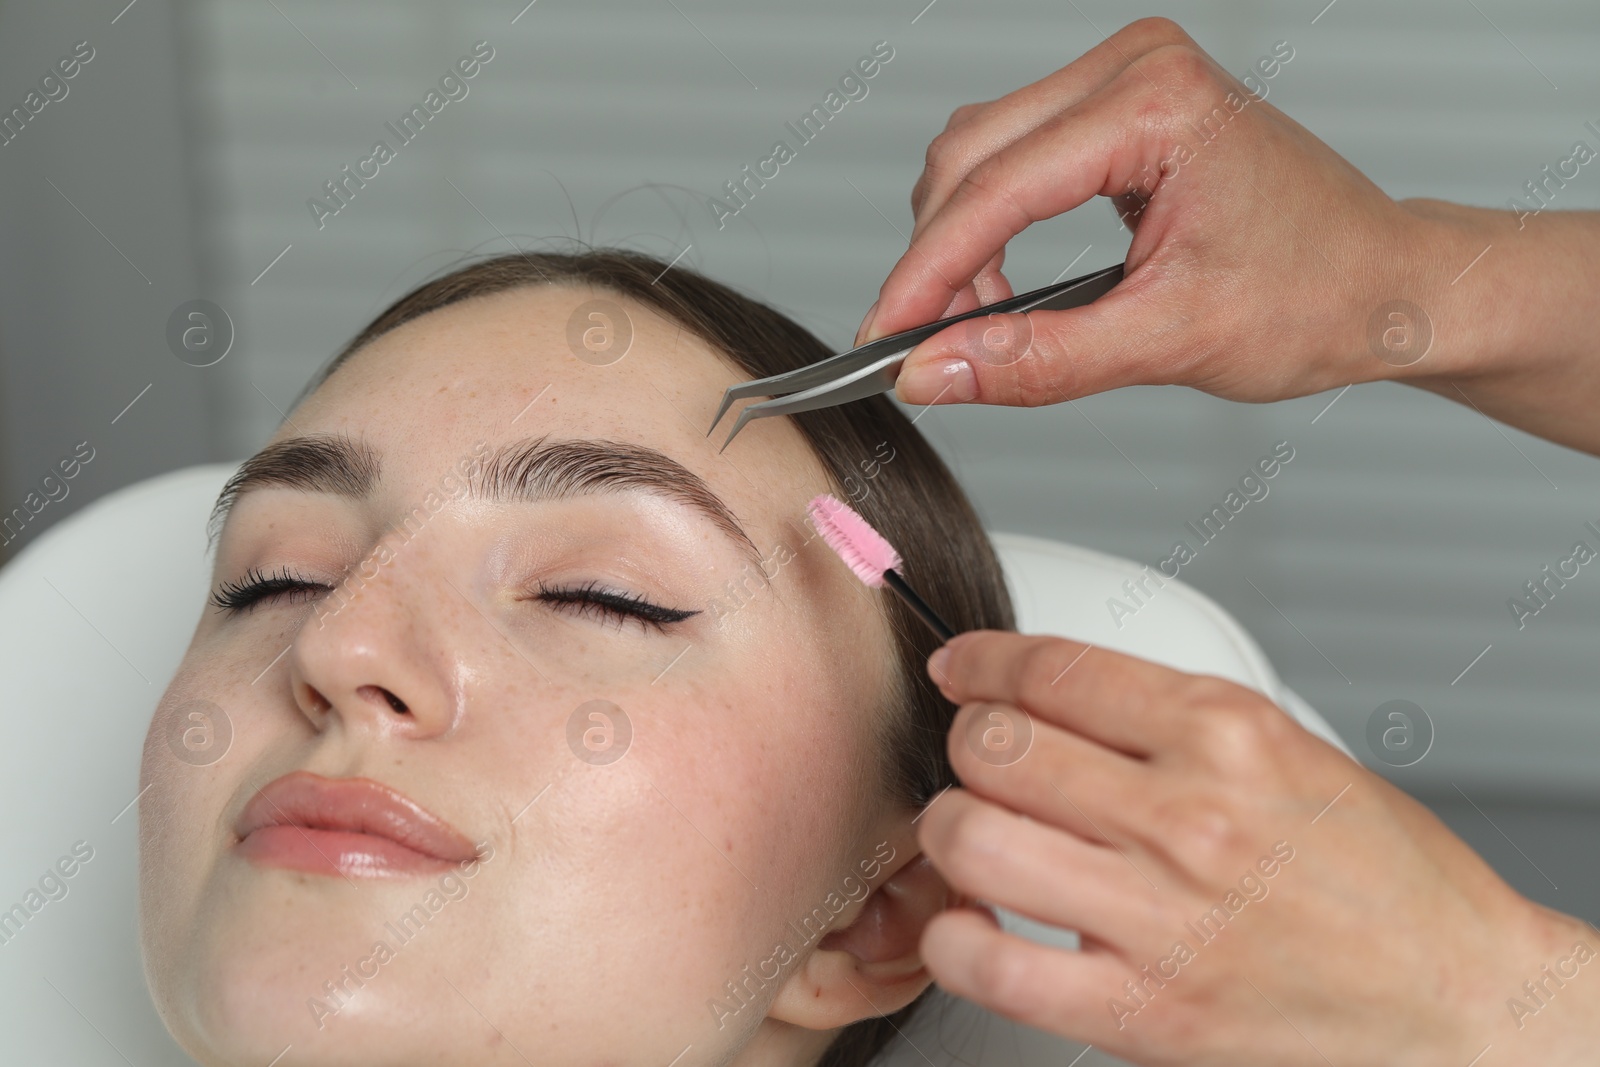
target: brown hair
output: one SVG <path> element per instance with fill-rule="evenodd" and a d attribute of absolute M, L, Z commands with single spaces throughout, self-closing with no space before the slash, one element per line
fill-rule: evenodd
<path fill-rule="evenodd" d="M 957 631 L 1014 628 L 1013 612 L 996 555 L 968 498 L 938 455 L 895 404 L 882 395 L 840 406 L 789 416 L 822 464 L 836 491 L 902 552 L 904 576 Z M 517 252 L 477 261 L 424 284 L 393 303 L 358 334 L 306 387 L 302 400 L 356 351 L 377 337 L 427 313 L 464 299 L 540 284 L 589 286 L 630 299 L 679 323 L 752 377 L 765 377 L 802 366 L 833 354 L 815 336 L 782 313 L 703 275 L 638 252 L 621 249 L 585 249 L 577 252 Z M 885 717 L 886 731 L 878 743 L 887 797 L 908 807 L 921 806 L 956 780 L 946 755 L 946 736 L 955 710 L 928 681 L 924 663 L 939 642 L 898 598 L 886 594 L 879 600 L 891 626 L 898 661 L 893 699 L 905 711 Z M 927 998 L 926 994 L 891 1016 L 866 1018 L 845 1028 L 824 1053 L 817 1067 L 865 1067 Z"/>

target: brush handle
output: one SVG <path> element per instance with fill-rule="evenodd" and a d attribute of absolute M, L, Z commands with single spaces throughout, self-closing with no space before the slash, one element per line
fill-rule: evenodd
<path fill-rule="evenodd" d="M 884 581 L 928 626 L 944 643 L 955 637 L 955 631 L 916 593 L 895 569 L 886 569 L 883 573 Z"/>

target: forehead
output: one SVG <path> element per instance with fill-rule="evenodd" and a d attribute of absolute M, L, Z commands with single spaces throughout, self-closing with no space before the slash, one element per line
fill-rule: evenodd
<path fill-rule="evenodd" d="M 567 284 L 521 288 L 463 300 L 422 316 L 377 338 L 351 358 L 293 412 L 274 440 L 316 432 L 346 433 L 367 440 L 383 457 L 385 479 L 425 478 L 477 447 L 536 436 L 596 438 L 646 445 L 666 453 L 703 478 L 741 517 L 765 526 L 801 520 L 809 496 L 828 487 L 823 468 L 797 430 L 784 419 L 758 420 L 721 455 L 705 432 L 725 387 L 749 376 L 681 325 L 644 305 L 604 290 Z M 627 351 L 607 363 L 624 342 Z"/>

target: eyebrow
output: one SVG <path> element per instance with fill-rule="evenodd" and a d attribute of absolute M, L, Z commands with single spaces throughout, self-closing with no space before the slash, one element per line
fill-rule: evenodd
<path fill-rule="evenodd" d="M 696 474 L 659 450 L 638 444 L 599 439 L 549 439 L 542 437 L 507 443 L 479 462 L 476 455 L 465 458 L 468 490 L 473 497 L 493 501 L 542 501 L 608 493 L 645 492 L 688 506 L 709 519 L 759 567 L 762 556 L 727 504 Z M 244 462 L 223 486 L 208 522 L 208 536 L 214 541 L 234 503 L 248 491 L 273 487 L 359 499 L 369 497 L 381 479 L 381 456 L 362 441 L 344 435 L 310 434 L 270 444 Z"/>
<path fill-rule="evenodd" d="M 360 442 L 341 435 L 318 434 L 298 437 L 270 444 L 245 461 L 225 483 L 208 519 L 208 538 L 214 542 L 228 514 L 239 497 L 247 491 L 271 487 L 282 487 L 307 492 L 324 492 L 354 499 L 362 498 L 369 494 L 379 479 L 381 466 L 377 454 Z"/>

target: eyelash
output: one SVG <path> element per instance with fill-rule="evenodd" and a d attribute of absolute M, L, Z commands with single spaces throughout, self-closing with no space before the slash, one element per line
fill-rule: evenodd
<path fill-rule="evenodd" d="M 236 614 L 249 611 L 260 601 L 286 593 L 297 594 L 299 599 L 307 599 L 320 590 L 328 590 L 328 586 L 303 580 L 290 573 L 287 568 L 271 575 L 263 574 L 259 569 L 251 568 L 238 582 L 224 582 L 210 598 L 211 602 L 218 610 Z"/>
<path fill-rule="evenodd" d="M 639 622 L 643 626 L 664 632 L 668 626 L 701 613 L 697 610 L 675 609 L 656 604 L 641 596 L 615 592 L 604 588 L 598 581 L 591 580 L 575 587 L 553 588 L 540 581 L 539 586 L 539 599 L 573 612 L 578 615 L 592 614 L 597 617 L 615 619 L 620 626 L 631 619 Z"/>
<path fill-rule="evenodd" d="M 553 588 L 539 582 L 539 599 L 581 616 L 591 614 L 602 619 L 614 619 L 620 626 L 630 620 L 638 621 L 642 626 L 664 632 L 666 627 L 699 614 L 697 610 L 675 609 L 656 604 L 641 596 L 610 591 L 593 580 L 574 587 Z M 209 600 L 219 610 L 235 614 L 248 612 L 261 602 L 285 594 L 291 594 L 291 601 L 308 599 L 319 591 L 326 591 L 329 586 L 300 579 L 284 568 L 270 575 L 252 567 L 238 582 L 224 582 Z"/>

